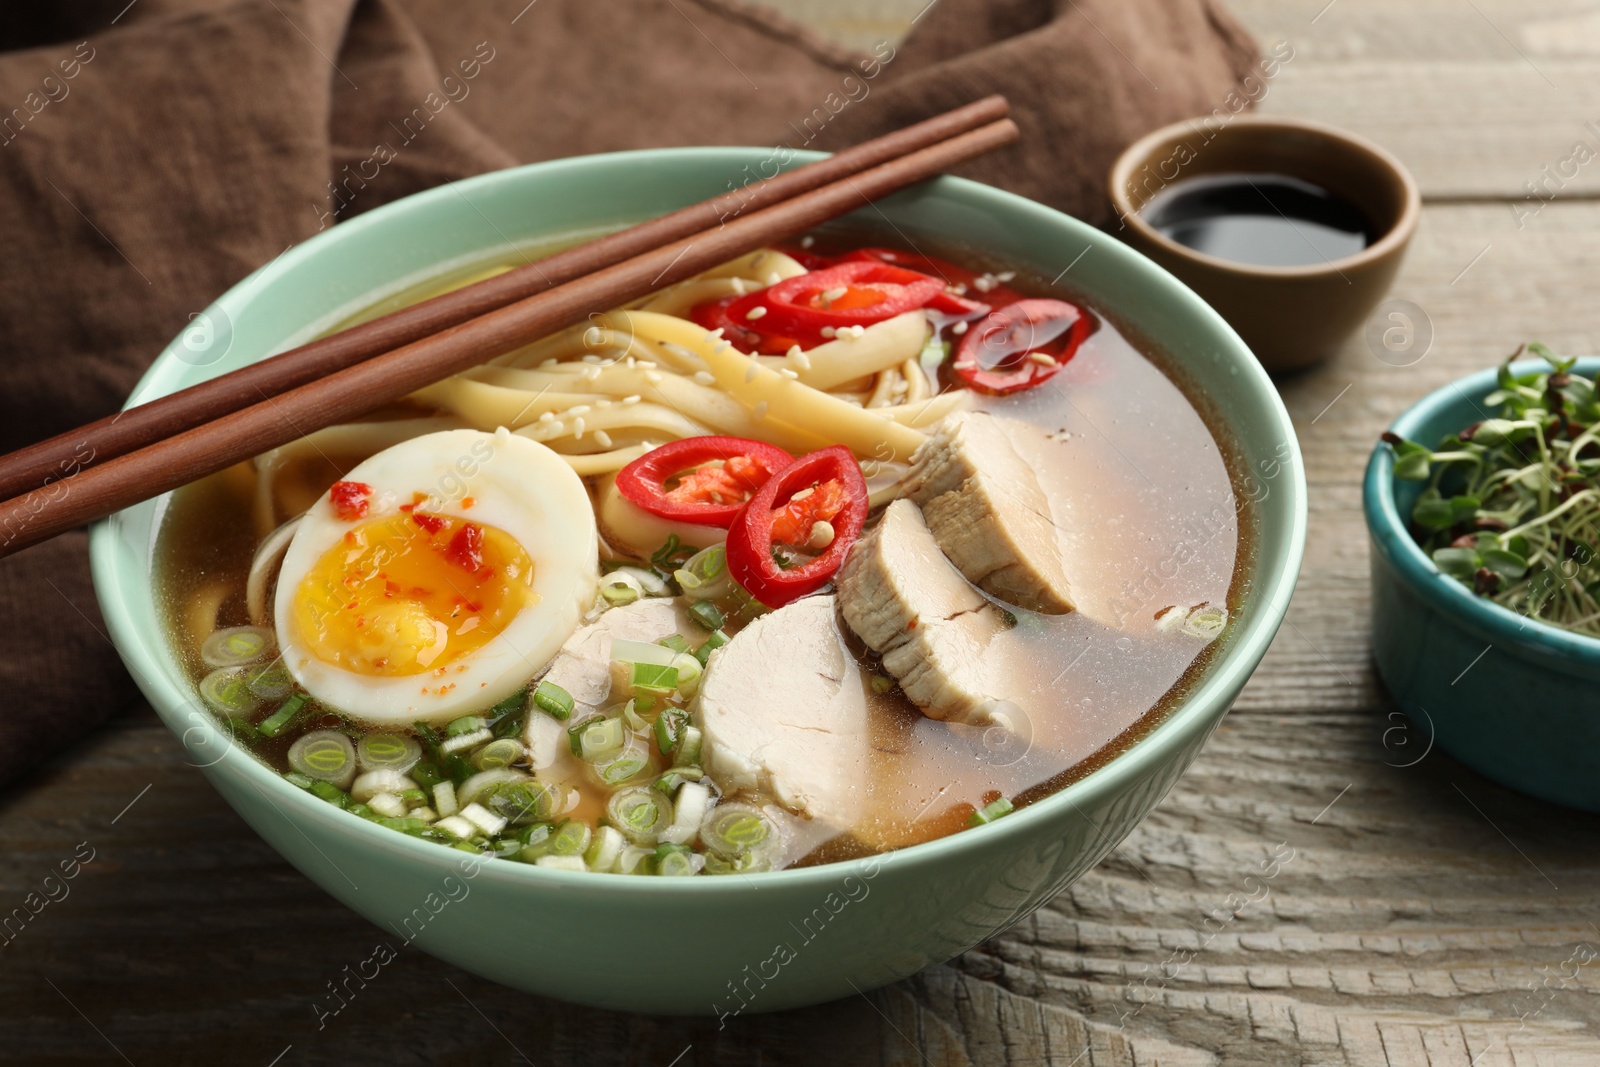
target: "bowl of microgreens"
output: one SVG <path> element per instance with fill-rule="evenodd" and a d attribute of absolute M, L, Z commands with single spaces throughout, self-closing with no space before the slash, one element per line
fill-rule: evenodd
<path fill-rule="evenodd" d="M 1367 469 L 1363 500 L 1372 543 L 1372 605 L 1374 656 L 1382 680 L 1419 731 L 1418 746 L 1435 743 L 1475 771 L 1527 794 L 1572 807 L 1600 812 L 1600 396 L 1595 385 L 1600 359 L 1567 359 L 1532 343 L 1498 367 L 1451 383 L 1413 406 L 1385 433 Z"/>

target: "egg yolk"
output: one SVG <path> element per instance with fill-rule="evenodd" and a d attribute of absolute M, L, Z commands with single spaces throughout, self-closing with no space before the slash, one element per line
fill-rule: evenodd
<path fill-rule="evenodd" d="M 302 642 L 319 659 L 352 672 L 372 676 L 401 676 L 441 670 L 474 654 L 505 629 L 520 611 L 538 600 L 532 589 L 533 563 L 524 548 L 505 531 L 458 518 L 408 510 L 354 526 L 315 563 L 296 589 L 293 614 Z"/>

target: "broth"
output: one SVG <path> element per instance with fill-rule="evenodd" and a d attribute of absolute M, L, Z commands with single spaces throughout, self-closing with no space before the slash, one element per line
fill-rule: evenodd
<path fill-rule="evenodd" d="M 1061 616 L 1012 611 L 1017 625 L 997 637 L 989 650 L 1031 735 L 929 719 L 896 687 L 870 693 L 871 745 L 864 773 L 864 815 L 845 833 L 821 832 L 798 817 L 766 808 L 796 844 L 778 864 L 822 862 L 901 847 L 963 830 L 983 806 L 1000 797 L 1021 804 L 1050 793 L 1121 750 L 1186 694 L 1218 645 L 1168 622 L 1203 604 L 1236 615 L 1248 557 L 1248 512 L 1232 486 L 1231 463 L 1176 371 L 1099 314 L 1094 331 L 1048 383 L 1013 396 L 975 396 L 975 409 L 1008 417 L 1031 429 L 1011 442 L 1039 479 L 1060 531 L 1059 545 L 1077 609 Z M 207 673 L 199 648 L 215 628 L 248 624 L 245 587 L 255 547 L 271 528 L 311 504 L 371 450 L 342 453 L 326 446 L 288 462 L 265 487 L 254 464 L 243 464 L 172 494 L 157 541 L 156 575 L 175 652 L 197 682 Z M 234 724 L 234 734 L 281 774 L 292 737 L 262 738 L 251 726 Z M 586 781 L 566 817 L 598 821 L 610 791 Z M 294 731 L 326 726 L 359 735 L 363 727 L 331 711 L 315 709 Z M 1027 295 L 1073 297 L 1041 280 L 1000 276 Z M 449 278 L 374 303 L 380 311 L 442 290 Z M 861 245 L 862 235 L 823 231 L 814 251 Z M 870 677 L 884 677 L 878 657 L 852 637 L 852 650 Z M 425 406 L 407 404 L 376 413 L 375 419 L 407 419 L 432 414 Z M 455 283 L 500 265 L 486 262 L 453 274 Z"/>

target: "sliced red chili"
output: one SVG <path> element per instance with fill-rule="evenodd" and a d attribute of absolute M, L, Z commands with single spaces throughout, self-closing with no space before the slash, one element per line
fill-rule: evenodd
<path fill-rule="evenodd" d="M 858 261 L 797 275 L 731 302 L 724 313 L 735 325 L 771 336 L 796 338 L 804 348 L 819 343 L 840 327 L 873 324 L 922 307 L 945 287 L 939 279 L 876 261 Z"/>
<path fill-rule="evenodd" d="M 939 279 L 948 286 L 961 286 L 966 288 L 965 297 L 947 293 L 941 299 L 929 301 L 929 306 L 948 314 L 960 314 L 953 309 L 965 304 L 987 304 L 989 310 L 995 310 L 1025 298 L 1023 293 L 987 275 L 945 260 L 921 254 L 880 247 L 865 247 L 850 252 L 841 257 L 841 261 L 874 260 L 926 274 Z"/>
<path fill-rule="evenodd" d="M 452 537 L 446 550 L 446 557 L 450 562 L 467 571 L 476 573 L 484 569 L 484 533 L 482 527 L 472 523 L 465 523 Z"/>
<path fill-rule="evenodd" d="M 729 527 L 745 504 L 777 472 L 786 468 L 793 460 L 786 451 L 764 442 L 728 436 L 701 436 L 670 442 L 650 451 L 618 471 L 615 484 L 622 496 L 633 504 L 661 518 L 706 526 Z"/>
<path fill-rule="evenodd" d="M 730 296 L 695 306 L 690 312 L 690 319 L 710 332 L 721 328 L 723 337 L 738 350 L 747 354 L 784 354 L 797 343 L 809 348 L 800 339 L 771 334 L 752 328 L 749 321 L 737 322 L 729 314 L 730 305 L 745 298 L 738 296 Z"/>
<path fill-rule="evenodd" d="M 364 483 L 348 481 L 337 481 L 330 489 L 330 501 L 338 518 L 344 521 L 354 521 L 366 516 L 372 491 L 371 486 Z"/>
<path fill-rule="evenodd" d="M 996 311 L 966 333 L 954 356 L 941 369 L 957 383 L 973 391 L 993 395 L 1004 395 L 1030 389 L 1052 378 L 1076 353 L 1080 345 L 1096 327 L 1093 317 L 1073 304 L 1053 299 L 1034 298 L 1018 301 Z"/>
<path fill-rule="evenodd" d="M 848 448 L 835 446 L 805 455 L 774 475 L 746 504 L 730 529 L 725 555 L 730 573 L 738 583 L 765 606 L 776 608 L 814 591 L 832 579 L 863 528 L 868 510 L 868 490 L 859 465 Z M 833 538 L 820 554 L 800 565 L 783 568 L 774 557 L 774 545 L 785 543 L 775 537 L 775 529 L 781 522 L 796 523 L 804 520 L 789 510 L 795 495 L 809 489 L 816 490 L 803 500 L 824 494 L 829 483 L 836 483 L 841 499 L 831 521 Z"/>

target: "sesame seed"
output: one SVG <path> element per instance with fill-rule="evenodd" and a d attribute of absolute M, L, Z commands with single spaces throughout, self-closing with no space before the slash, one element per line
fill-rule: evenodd
<path fill-rule="evenodd" d="M 731 287 L 736 295 L 745 295 L 747 291 L 744 279 L 737 277 L 730 278 Z"/>
<path fill-rule="evenodd" d="M 609 449 L 613 448 L 613 441 L 607 432 L 603 430 L 598 430 L 594 432 L 594 437 L 596 441 L 602 448 Z"/>
<path fill-rule="evenodd" d="M 801 371 L 807 371 L 812 368 L 812 364 L 807 354 L 800 350 L 798 346 L 794 346 L 788 353 L 788 357 Z"/>
<path fill-rule="evenodd" d="M 657 369 L 658 364 L 653 361 L 641 359 L 637 361 L 637 366 L 649 370 Z"/>
<path fill-rule="evenodd" d="M 821 336 L 831 338 L 836 337 L 836 331 L 834 327 L 828 326 L 824 326 L 819 330 Z"/>
<path fill-rule="evenodd" d="M 582 357 L 582 361 L 587 364 L 594 365 L 598 365 L 602 362 L 600 357 L 595 354 L 586 354 Z"/>
<path fill-rule="evenodd" d="M 767 276 L 764 283 L 769 287 L 777 284 L 782 280 L 780 274 L 776 271 L 772 271 Z"/>
<path fill-rule="evenodd" d="M 712 348 L 713 354 L 718 354 L 732 347 L 731 342 L 725 341 L 721 341 Z"/>
<path fill-rule="evenodd" d="M 586 414 L 591 410 L 591 406 L 587 404 L 581 404 L 571 407 L 566 413 L 567 415 L 574 416 Z"/>
<path fill-rule="evenodd" d="M 552 357 L 542 361 L 539 365 L 540 369 L 548 368 L 556 365 L 560 361 L 556 358 Z"/>
<path fill-rule="evenodd" d="M 724 328 L 718 327 L 717 329 L 708 331 L 708 336 L 712 338 L 719 339 L 723 338 Z"/>
<path fill-rule="evenodd" d="M 652 384 L 660 383 L 664 378 L 658 371 L 645 371 L 645 379 Z"/>
<path fill-rule="evenodd" d="M 767 313 L 767 307 L 757 305 L 749 310 L 746 315 L 747 320 L 753 321 L 764 317 Z"/>
<path fill-rule="evenodd" d="M 815 485 L 801 490 L 791 495 L 790 502 L 803 500 L 811 496 L 815 491 Z"/>
<path fill-rule="evenodd" d="M 760 369 L 758 364 L 752 362 L 745 373 L 744 379 L 746 383 L 750 383 L 754 381 Z"/>
<path fill-rule="evenodd" d="M 954 324 L 951 329 L 953 335 L 959 336 L 968 331 L 969 323 L 965 321 L 961 321 Z"/>
<path fill-rule="evenodd" d="M 803 237 L 800 242 L 800 246 L 807 249 L 811 248 L 815 242 L 815 237 L 808 235 Z"/>
<path fill-rule="evenodd" d="M 715 385 L 716 381 L 715 377 L 710 372 L 701 370 L 694 373 L 692 377 L 695 382 L 708 386 Z"/>
<path fill-rule="evenodd" d="M 1005 271 L 995 275 L 995 276 L 998 281 L 1004 283 L 1013 280 L 1016 276 L 1016 271 Z"/>
<path fill-rule="evenodd" d="M 848 287 L 836 287 L 820 292 L 819 297 L 826 306 L 846 295 L 848 291 Z"/>
<path fill-rule="evenodd" d="M 595 406 L 600 409 L 610 408 L 614 402 L 608 399 L 601 399 L 597 401 Z"/>
<path fill-rule="evenodd" d="M 579 417 L 574 420 L 574 431 L 573 435 L 576 440 L 581 440 L 585 427 L 585 423 L 583 417 Z"/>
<path fill-rule="evenodd" d="M 539 416 L 538 421 L 542 423 L 548 423 L 554 420 L 554 414 L 550 411 L 547 410 Z"/>
<path fill-rule="evenodd" d="M 602 376 L 602 368 L 598 366 L 592 366 L 585 369 L 582 373 L 583 380 L 590 381 L 596 381 Z"/>
<path fill-rule="evenodd" d="M 1033 361 L 1042 365 L 1049 366 L 1057 366 L 1057 360 L 1048 354 L 1040 351 L 1036 351 L 1028 354 L 1028 358 Z"/>
<path fill-rule="evenodd" d="M 791 380 L 798 379 L 799 376 L 797 372 L 786 367 L 784 368 L 780 368 L 780 374 Z"/>
<path fill-rule="evenodd" d="M 639 403 L 641 400 L 641 395 L 634 394 L 623 398 L 621 402 L 624 405 L 631 405 Z"/>

